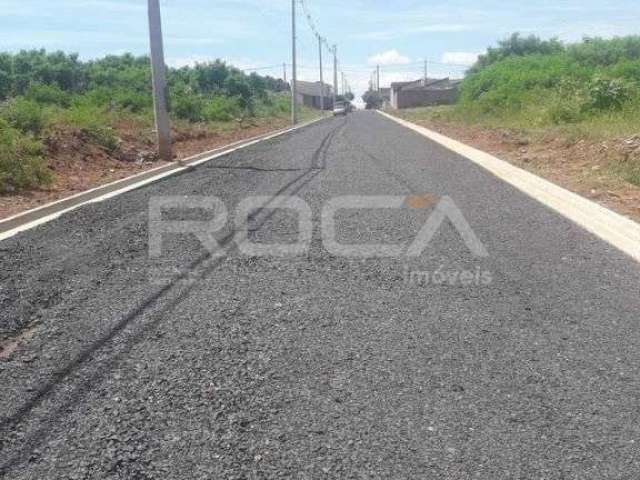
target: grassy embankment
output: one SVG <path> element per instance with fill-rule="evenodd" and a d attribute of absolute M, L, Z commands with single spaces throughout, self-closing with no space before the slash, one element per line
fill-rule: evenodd
<path fill-rule="evenodd" d="M 27 51 L 16 54 L 0 53 L 0 195 L 48 187 L 55 181 L 55 166 L 51 164 L 53 156 L 71 156 L 81 148 L 92 149 L 111 159 L 134 162 L 136 147 L 153 147 L 153 114 L 149 63 L 147 58 L 129 55 L 111 56 L 96 61 L 82 62 L 74 55 L 41 51 Z M 223 135 L 246 129 L 273 128 L 284 126 L 289 115 L 290 103 L 286 85 L 279 79 L 246 74 L 221 62 L 169 70 L 170 108 L 175 138 L 205 139 L 209 136 Z M 302 119 L 312 118 L 317 113 L 303 108 Z M 83 154 L 84 162 L 91 162 L 91 154 Z"/>
<path fill-rule="evenodd" d="M 495 48 L 490 48 L 469 71 L 462 85 L 460 100 L 456 106 L 414 109 L 398 112 L 401 117 L 421 123 L 465 125 L 484 128 L 488 131 L 499 129 L 508 129 L 516 132 L 522 145 L 549 143 L 558 144 L 559 138 L 566 147 L 582 142 L 594 144 L 613 140 L 621 144 L 619 148 L 609 148 L 605 142 L 599 152 L 604 168 L 593 166 L 593 171 L 600 175 L 604 174 L 640 186 L 640 36 L 610 39 L 589 39 L 577 44 L 566 45 L 554 40 L 542 41 L 534 37 L 524 38 L 515 35 Z"/>

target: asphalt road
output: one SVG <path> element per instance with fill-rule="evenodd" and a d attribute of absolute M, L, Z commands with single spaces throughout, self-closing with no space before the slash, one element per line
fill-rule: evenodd
<path fill-rule="evenodd" d="M 0 339 L 23 334 L 27 342 L 0 364 L 0 477 L 10 479 L 136 479 L 369 478 L 392 479 L 640 479 L 640 266 L 611 247 L 466 160 L 374 113 L 360 112 L 346 118 L 332 119 L 239 151 L 163 181 L 69 213 L 59 219 L 0 243 Z M 450 222 L 445 222 L 420 257 L 356 258 L 330 253 L 321 238 L 321 211 L 333 198 L 346 195 L 409 196 L 404 209 L 344 210 L 335 215 L 339 243 L 411 243 L 443 196 L 452 199 L 489 255 L 476 257 Z M 194 235 L 165 235 L 160 258 L 149 258 L 149 201 L 160 196 L 216 196 L 229 209 L 229 222 L 216 236 L 227 255 L 210 254 Z M 312 209 L 314 230 L 309 250 L 291 258 L 251 257 L 235 249 L 233 209 L 243 200 L 252 195 L 266 196 L 250 217 L 248 238 L 256 243 L 293 242 L 299 232 L 294 212 L 273 208 L 273 195 L 298 196 Z M 165 211 L 165 220 L 211 220 L 211 210 L 175 208 Z"/>

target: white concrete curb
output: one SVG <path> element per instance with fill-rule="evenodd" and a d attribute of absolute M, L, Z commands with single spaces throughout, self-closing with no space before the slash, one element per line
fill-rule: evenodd
<path fill-rule="evenodd" d="M 531 173 L 514 166 L 487 153 L 423 127 L 379 111 L 381 115 L 422 135 L 456 153 L 465 157 L 511 185 L 587 230 L 640 262 L 640 224 L 635 222 L 596 203 L 558 186 Z"/>
<path fill-rule="evenodd" d="M 297 126 L 239 141 L 217 149 L 199 154 L 182 160 L 181 164 L 176 162 L 136 174 L 50 203 L 15 215 L 0 221 L 0 242 L 19 233 L 49 222 L 66 213 L 91 203 L 97 203 L 152 183 L 233 152 L 305 127 L 320 121 L 326 117 L 322 117 Z"/>

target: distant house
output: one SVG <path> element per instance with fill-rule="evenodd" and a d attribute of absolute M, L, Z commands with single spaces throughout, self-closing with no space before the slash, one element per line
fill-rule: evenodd
<path fill-rule="evenodd" d="M 447 78 L 442 79 L 427 79 L 427 82 L 423 79 L 407 82 L 397 82 L 391 84 L 390 104 L 393 109 L 400 109 L 424 106 L 443 105 L 455 103 L 458 97 L 460 80 L 454 80 Z"/>
<path fill-rule="evenodd" d="M 324 91 L 324 106 L 325 110 L 331 110 L 333 107 L 332 103 L 333 99 L 332 97 L 333 93 L 331 87 L 326 82 L 324 85 L 324 90 L 321 90 L 321 82 L 316 82 L 296 81 L 297 93 L 297 99 L 298 103 L 312 108 L 321 109 L 322 102 L 321 97 L 321 92 Z"/>

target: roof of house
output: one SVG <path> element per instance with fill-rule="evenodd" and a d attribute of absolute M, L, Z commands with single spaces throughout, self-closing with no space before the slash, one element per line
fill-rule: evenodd
<path fill-rule="evenodd" d="M 422 81 L 422 79 L 419 80 L 411 81 L 395 82 L 391 83 L 391 89 L 396 90 L 400 89 L 413 84 L 420 84 Z"/>
<path fill-rule="evenodd" d="M 296 81 L 296 87 L 299 94 L 311 96 L 320 96 L 320 82 Z M 324 93 L 326 97 L 331 96 L 332 94 L 332 90 L 330 86 L 326 82 L 324 85 Z"/>
<path fill-rule="evenodd" d="M 427 83 L 425 87 L 424 83 L 424 79 L 406 82 L 396 82 L 391 84 L 392 89 L 397 90 L 405 89 L 409 90 L 430 89 L 447 89 L 456 87 L 461 81 L 457 79 L 453 80 L 447 77 L 442 79 L 435 79 L 431 78 L 427 79 Z"/>

